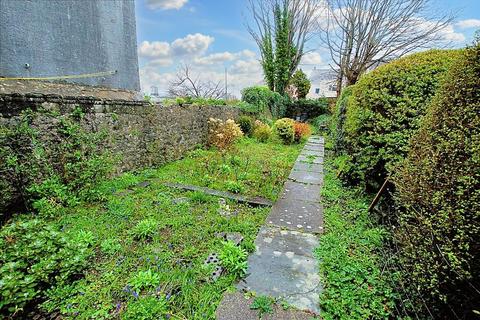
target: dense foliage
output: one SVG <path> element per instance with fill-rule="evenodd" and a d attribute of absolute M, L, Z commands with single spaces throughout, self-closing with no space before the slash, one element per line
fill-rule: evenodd
<path fill-rule="evenodd" d="M 308 138 L 312 133 L 312 129 L 309 124 L 300 122 L 295 122 L 294 125 L 295 138 L 294 139 L 297 143 Z"/>
<path fill-rule="evenodd" d="M 237 121 L 244 135 L 249 136 L 253 133 L 254 126 L 254 122 L 252 118 L 248 116 L 241 116 Z"/>
<path fill-rule="evenodd" d="M 400 263 L 404 266 L 407 278 L 411 280 L 413 296 L 419 295 L 426 299 L 434 312 L 445 315 L 451 314 L 450 307 L 462 318 L 475 318 L 473 309 L 480 311 L 480 225 L 480 42 L 466 50 L 458 61 L 451 69 L 444 84 L 430 106 L 420 130 L 412 139 L 407 159 L 394 179 L 398 192 L 397 202 L 402 208 L 396 213 L 399 225 L 394 232 L 401 255 Z"/>
<path fill-rule="evenodd" d="M 433 50 L 409 56 L 380 67 L 362 77 L 352 89 L 352 95 L 348 100 L 345 124 L 345 140 L 350 160 L 349 171 L 344 174 L 352 182 L 365 182 L 368 189 L 376 191 L 398 163 L 406 156 L 408 149 L 408 142 L 411 137 L 418 129 L 426 111 L 427 105 L 436 92 L 448 69 L 458 56 L 460 51 L 438 50 Z"/>
<path fill-rule="evenodd" d="M 246 88 L 242 90 L 242 101 L 256 107 L 255 113 L 258 115 L 265 115 L 270 116 L 274 118 L 280 118 L 284 116 L 289 102 L 289 98 L 272 91 L 266 87 L 260 86 Z"/>
<path fill-rule="evenodd" d="M 292 87 L 294 94 L 295 98 L 301 99 L 305 99 L 309 92 L 311 87 L 311 83 L 306 74 L 300 69 L 295 72 L 290 80 L 290 86 Z"/>
<path fill-rule="evenodd" d="M 242 137 L 243 133 L 238 124 L 236 124 L 234 120 L 230 119 L 225 121 L 218 119 L 210 118 L 208 122 L 208 143 L 210 146 L 214 146 L 223 152 L 231 148 L 235 141 Z"/>
<path fill-rule="evenodd" d="M 320 98 L 316 99 L 307 99 L 291 100 L 286 111 L 286 116 L 293 119 L 299 119 L 303 121 L 314 118 L 323 114 L 328 113 L 328 100 L 325 98 Z"/>
<path fill-rule="evenodd" d="M 295 121 L 291 119 L 287 118 L 283 118 L 276 121 L 274 126 L 276 134 L 285 144 L 290 144 L 294 142 L 295 138 Z"/>
<path fill-rule="evenodd" d="M 73 205 L 84 200 L 93 200 L 99 197 L 94 186 L 112 171 L 112 160 L 110 154 L 100 149 L 105 136 L 102 132 L 90 133 L 83 129 L 81 123 L 84 113 L 80 108 L 76 108 L 69 114 L 62 116 L 54 112 L 46 110 L 42 113 L 34 113 L 28 110 L 23 113 L 15 126 L 8 127 L 0 126 L 0 184 L 4 192 L 0 205 L 0 213 L 13 208 L 6 208 L 6 204 L 16 202 L 17 209 L 31 208 L 44 215 L 49 215 L 60 208 Z M 56 124 L 50 128 L 48 136 L 39 136 L 36 125 L 43 120 L 36 117 L 51 117 L 59 119 L 52 122 Z M 0 217 L 0 221 L 5 220 L 8 216 Z"/>
<path fill-rule="evenodd" d="M 57 286 L 67 284 L 72 281 L 75 276 L 80 275 L 83 269 L 87 267 L 87 259 L 93 252 L 89 248 L 89 244 L 83 237 L 67 237 L 61 231 L 39 219 L 15 222 L 3 227 L 0 233 L 0 315 L 14 314 L 20 311 L 29 303 L 37 299 L 42 300 L 46 298 L 45 293 L 47 289 Z"/>
<path fill-rule="evenodd" d="M 272 130 L 270 126 L 258 120 L 256 120 L 254 126 L 253 137 L 257 139 L 260 142 L 266 142 L 271 138 L 272 134 Z"/>
<path fill-rule="evenodd" d="M 338 155 L 342 153 L 346 150 L 345 133 L 345 123 L 347 106 L 349 105 L 349 100 L 352 95 L 352 88 L 351 86 L 342 90 L 340 97 L 337 99 L 329 127 L 331 138 L 334 148 L 335 153 Z"/>
<path fill-rule="evenodd" d="M 320 298 L 322 319 L 328 320 L 339 319 L 386 319 L 393 316 L 394 301 L 395 297 L 391 280 L 394 275 L 390 274 L 385 268 L 381 251 L 385 241 L 387 233 L 383 228 L 375 226 L 373 220 L 367 211 L 369 199 L 365 197 L 359 189 L 345 188 L 337 176 L 337 165 L 331 159 L 326 162 L 326 172 L 324 185 L 322 189 L 322 200 L 324 207 L 325 232 L 320 238 L 320 244 L 316 251 L 316 255 L 320 262 L 321 276 L 324 290 Z"/>

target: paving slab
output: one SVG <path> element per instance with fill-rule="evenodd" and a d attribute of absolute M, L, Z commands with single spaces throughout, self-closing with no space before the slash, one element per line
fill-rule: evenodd
<path fill-rule="evenodd" d="M 320 151 L 322 151 L 324 150 L 324 146 L 323 144 L 319 144 L 307 143 L 306 145 L 305 143 L 304 150 Z"/>
<path fill-rule="evenodd" d="M 303 162 L 317 164 L 323 164 L 324 160 L 323 157 L 315 156 L 311 156 L 299 155 L 299 156 L 296 161 Z"/>
<path fill-rule="evenodd" d="M 314 171 L 310 171 L 292 170 L 289 176 L 289 179 L 296 182 L 307 184 L 311 184 L 322 185 L 323 183 L 323 173 Z"/>
<path fill-rule="evenodd" d="M 233 293 L 226 293 L 216 311 L 216 320 L 259 320 L 258 311 L 250 309 L 250 306 L 253 302 L 254 298 L 246 299 L 242 293 L 237 292 Z M 280 305 L 274 305 L 272 314 L 263 315 L 262 320 L 309 320 L 313 318 L 314 314 L 307 312 L 292 309 L 284 310 Z"/>
<path fill-rule="evenodd" d="M 323 208 L 321 203 L 280 199 L 273 207 L 267 219 L 268 225 L 280 227 L 310 233 L 323 233 Z"/>
<path fill-rule="evenodd" d="M 304 148 L 301 152 L 300 155 L 308 156 L 310 155 L 318 157 L 324 157 L 324 152 L 320 150 L 309 150 Z"/>
<path fill-rule="evenodd" d="M 305 184 L 291 181 L 287 181 L 284 186 L 282 193 L 278 199 L 296 200 L 300 200 L 310 202 L 320 202 L 320 192 L 321 186 L 319 185 Z"/>
<path fill-rule="evenodd" d="M 292 170 L 295 171 L 300 171 L 319 172 L 323 172 L 323 165 L 321 164 L 317 164 L 301 162 L 296 162 L 294 165 Z"/>
<path fill-rule="evenodd" d="M 324 144 L 324 138 L 319 136 L 311 136 L 307 141 L 307 142 L 312 143 L 317 143 Z"/>
<path fill-rule="evenodd" d="M 313 256 L 313 251 L 318 245 L 318 238 L 313 234 L 267 227 L 262 227 L 255 242 L 256 252 L 248 258 L 248 276 L 238 284 L 236 288 L 246 291 L 253 291 L 260 295 L 265 295 L 283 299 L 293 306 L 301 310 L 309 310 L 317 314 L 319 313 L 319 295 L 321 291 L 321 287 L 317 260 Z"/>

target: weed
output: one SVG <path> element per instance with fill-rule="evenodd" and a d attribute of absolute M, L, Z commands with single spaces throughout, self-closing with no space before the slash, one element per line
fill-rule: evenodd
<path fill-rule="evenodd" d="M 157 233 L 159 224 L 158 223 L 155 219 L 151 218 L 147 218 L 138 222 L 136 226 L 132 229 L 132 233 L 135 239 L 140 240 L 149 240 L 153 238 L 153 236 Z"/>
<path fill-rule="evenodd" d="M 126 311 L 121 315 L 121 319 L 130 320 L 140 320 L 163 319 L 169 319 L 167 317 L 168 305 L 166 299 L 163 297 L 145 296 L 137 299 L 128 304 Z"/>
<path fill-rule="evenodd" d="M 112 239 L 107 239 L 102 242 L 100 246 L 101 249 L 103 253 L 110 255 L 112 255 L 118 252 L 122 249 L 122 247 L 120 243 L 117 239 L 111 238 Z"/>
<path fill-rule="evenodd" d="M 129 284 L 134 291 L 138 293 L 139 293 L 143 290 L 154 289 L 159 286 L 160 282 L 160 278 L 159 274 L 156 273 L 149 269 L 149 270 L 144 271 L 140 271 L 137 273 L 130 279 Z"/>
<path fill-rule="evenodd" d="M 233 242 L 229 241 L 224 243 L 223 247 L 221 250 L 219 256 L 222 266 L 231 274 L 235 275 L 237 277 L 242 277 L 246 274 L 247 268 L 247 258 L 248 254 L 244 249 L 236 245 Z"/>
<path fill-rule="evenodd" d="M 265 314 L 272 314 L 273 312 L 273 306 L 274 302 L 273 298 L 272 298 L 268 296 L 259 296 L 255 298 L 250 306 L 250 309 L 254 310 L 258 310 L 259 318 L 260 318 Z"/>

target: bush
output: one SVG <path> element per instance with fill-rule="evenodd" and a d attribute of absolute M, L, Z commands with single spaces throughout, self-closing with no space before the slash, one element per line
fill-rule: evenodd
<path fill-rule="evenodd" d="M 396 201 L 404 209 L 398 212 L 399 227 L 395 229 L 395 237 L 400 247 L 401 262 L 406 271 L 405 277 L 413 281 L 412 286 L 418 288 L 421 295 L 437 306 L 436 314 L 450 315 L 449 304 L 462 319 L 474 319 L 473 309 L 480 310 L 479 294 L 468 283 L 473 283 L 478 289 L 480 274 L 480 41 L 476 46 L 465 51 L 459 60 L 451 69 L 444 84 L 430 106 L 421 128 L 411 141 L 408 157 L 394 179 L 398 191 Z"/>
<path fill-rule="evenodd" d="M 348 87 L 343 89 L 335 105 L 335 109 L 330 123 L 330 131 L 331 139 L 333 142 L 334 150 L 337 155 L 344 153 L 346 149 L 345 134 L 345 130 L 344 126 L 345 124 L 346 112 L 350 97 L 352 96 L 352 87 Z"/>
<path fill-rule="evenodd" d="M 296 122 L 295 122 L 294 126 L 295 136 L 295 140 L 296 142 L 300 142 L 302 139 L 306 139 L 307 138 L 311 135 L 312 131 L 310 125 L 306 123 Z"/>
<path fill-rule="evenodd" d="M 346 112 L 345 130 L 348 153 L 352 158 L 352 171 L 347 173 L 348 179 L 353 182 L 365 181 L 367 189 L 377 191 L 385 179 L 400 161 L 405 158 L 408 150 L 408 142 L 411 137 L 418 129 L 426 111 L 426 107 L 437 90 L 448 69 L 458 56 L 460 51 L 446 50 L 433 50 L 411 55 L 380 67 L 362 77 L 352 89 L 352 97 L 348 99 L 349 103 Z"/>
<path fill-rule="evenodd" d="M 249 136 L 251 135 L 253 131 L 254 123 L 252 118 L 248 116 L 241 116 L 238 120 L 238 124 L 240 127 L 244 135 L 248 135 Z"/>
<path fill-rule="evenodd" d="M 283 117 L 286 111 L 289 101 L 289 97 L 284 97 L 277 93 L 272 91 L 266 87 L 262 86 L 257 86 L 253 87 L 246 88 L 242 90 L 242 101 L 256 107 L 256 115 L 269 115 L 275 118 Z"/>
<path fill-rule="evenodd" d="M 85 242 L 79 242 L 68 238 L 61 232 L 52 226 L 39 219 L 33 219 L 11 223 L 3 227 L 0 233 L 0 314 L 13 314 L 25 307 L 29 302 L 39 299 L 44 299 L 46 290 L 53 287 L 69 283 L 76 276 L 87 266 L 87 260 L 93 252 Z"/>
<path fill-rule="evenodd" d="M 323 114 L 328 113 L 328 100 L 325 98 L 320 98 L 318 99 L 300 99 L 295 101 L 291 101 L 288 105 L 286 113 L 286 117 L 294 119 L 300 119 L 303 121 L 314 118 Z"/>
<path fill-rule="evenodd" d="M 270 139 L 272 134 L 272 130 L 270 126 L 261 122 L 261 121 L 256 120 L 255 125 L 253 133 L 253 137 L 254 137 L 260 142 L 266 142 Z"/>
<path fill-rule="evenodd" d="M 242 131 L 238 125 L 231 119 L 224 121 L 223 120 L 210 118 L 208 122 L 209 127 L 209 131 L 208 140 L 209 145 L 217 147 L 221 152 L 228 150 L 238 138 L 242 137 L 243 135 Z"/>
<path fill-rule="evenodd" d="M 290 144 L 294 142 L 295 136 L 295 128 L 294 130 L 295 121 L 291 119 L 287 118 L 282 118 L 284 119 L 280 119 L 275 122 L 275 131 L 278 137 L 286 144 Z"/>
<path fill-rule="evenodd" d="M 127 308 L 125 312 L 121 315 L 121 319 L 130 320 L 140 320 L 163 319 L 167 319 L 170 317 L 167 317 L 168 305 L 167 300 L 163 297 L 146 296 L 142 296 L 134 301 L 129 303 Z"/>

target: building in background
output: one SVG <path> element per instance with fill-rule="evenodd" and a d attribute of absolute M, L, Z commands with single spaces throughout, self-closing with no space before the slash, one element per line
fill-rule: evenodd
<path fill-rule="evenodd" d="M 316 69 L 315 67 L 310 76 L 311 86 L 309 94 L 308 93 L 307 98 L 315 99 L 323 97 L 330 98 L 337 98 L 337 76 L 336 72 L 330 69 Z"/>
<path fill-rule="evenodd" d="M 86 75 L 85 77 L 73 77 L 64 81 L 84 84 L 140 91 L 138 66 L 135 9 L 135 0 L 0 0 L 0 77 L 28 78 L 73 76 Z"/>

